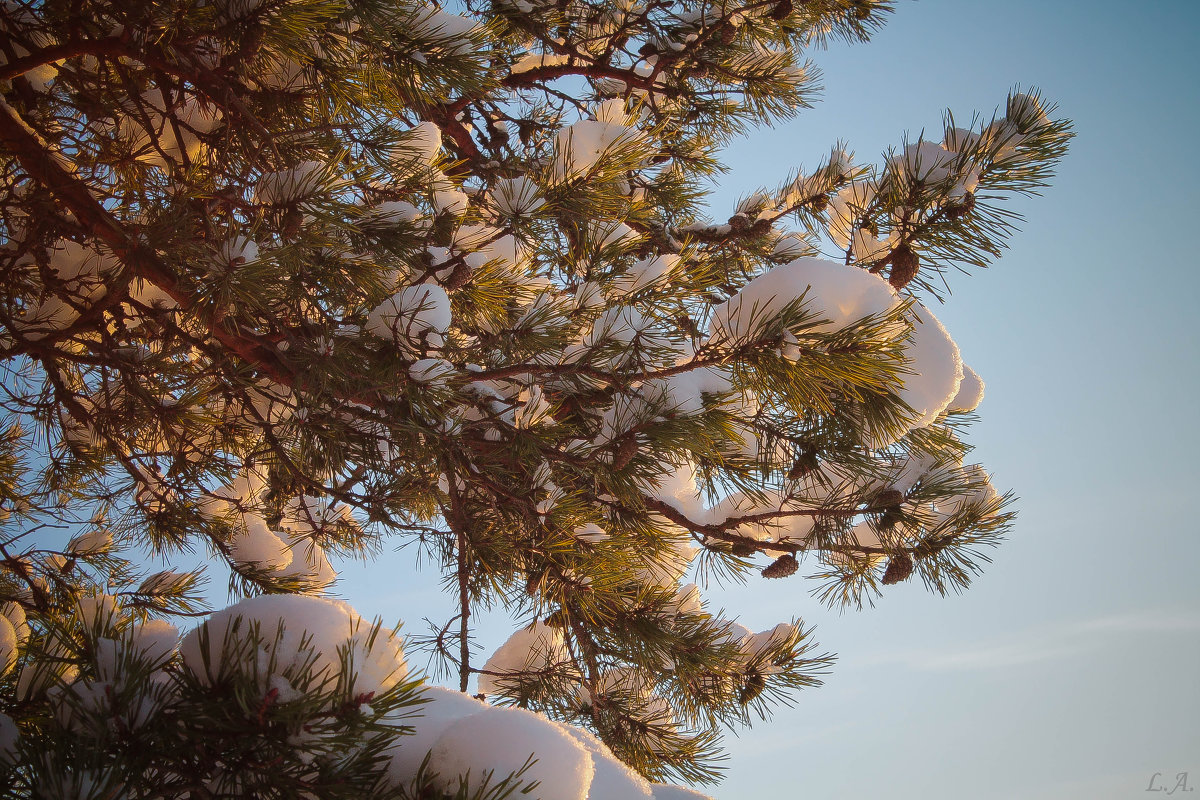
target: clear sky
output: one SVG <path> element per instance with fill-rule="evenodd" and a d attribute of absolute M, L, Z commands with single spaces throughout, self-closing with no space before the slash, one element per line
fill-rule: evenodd
<path fill-rule="evenodd" d="M 953 297 L 937 313 L 989 387 L 970 441 L 997 485 L 1019 494 L 1017 525 L 982 577 L 963 596 L 935 597 L 915 583 L 891 587 L 874 609 L 840 614 L 822 609 L 799 577 L 705 594 L 756 630 L 797 615 L 816 625 L 819 642 L 840 656 L 824 687 L 798 695 L 796 705 L 730 740 L 728 780 L 712 792 L 719 799 L 806 798 L 1109 800 L 1147 797 L 1153 775 L 1169 789 L 1182 771 L 1200 788 L 1200 469 L 1200 427 L 1195 420 L 1200 360 L 1194 308 L 1200 296 L 1195 222 L 1200 174 L 1197 151 L 1200 3 L 1176 2 L 925 0 L 899 3 L 892 21 L 870 44 L 815 54 L 825 74 L 825 101 L 788 125 L 759 133 L 727 154 L 733 170 L 714 198 L 714 209 L 731 210 L 738 198 L 760 185 L 775 185 L 790 166 L 813 166 L 841 138 L 865 160 L 923 128 L 940 136 L 942 109 L 990 114 L 1014 84 L 1039 87 L 1077 125 L 1072 150 L 1046 196 L 1013 203 L 1027 218 L 1006 256 L 988 272 L 952 280 Z M 434 575 L 410 576 L 405 553 L 365 569 L 343 567 L 340 590 L 361 611 L 421 632 L 421 616 L 441 616 Z M 510 631 L 499 624 L 482 638 L 494 648 Z"/>
<path fill-rule="evenodd" d="M 777 163 L 814 162 L 830 142 L 843 137 L 862 158 L 899 142 L 903 131 L 941 133 L 941 110 L 991 112 L 1014 84 L 1039 87 L 1076 125 L 1077 139 L 1046 195 L 1014 205 L 1027 217 L 1009 252 L 989 271 L 951 281 L 954 294 L 937 313 L 989 388 L 970 440 L 997 485 L 1017 492 L 1018 524 L 983 576 L 965 595 L 938 599 L 916 584 L 892 587 L 874 609 L 842 615 L 822 611 L 798 582 L 757 582 L 723 597 L 754 628 L 794 612 L 817 625 L 818 640 L 841 656 L 824 687 L 801 695 L 795 708 L 733 741 L 730 776 L 715 795 L 725 800 L 756 797 L 1021 798 L 1144 798 L 1154 773 L 1170 788 L 1181 771 L 1200 788 L 1200 476 L 1196 465 L 1200 428 L 1195 418 L 1200 362 L 1195 308 L 1200 292 L 1195 224 L 1200 178 L 1196 148 L 1200 106 L 1200 5 L 1193 2 L 1075 2 L 925 0 L 899 3 L 891 23 L 868 46 L 838 47 L 816 57 L 825 74 L 825 101 L 816 109 L 731 151 L 731 196 L 776 181 Z"/>

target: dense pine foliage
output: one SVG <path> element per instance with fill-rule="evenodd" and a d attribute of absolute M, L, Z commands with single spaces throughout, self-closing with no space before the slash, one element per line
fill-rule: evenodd
<path fill-rule="evenodd" d="M 939 594 L 964 589 L 1011 522 L 1007 504 L 961 438 L 984 388 L 932 311 L 952 275 L 989 265 L 1014 227 L 1005 199 L 1044 187 L 1071 134 L 1036 92 L 1013 93 L 994 115 L 947 123 L 944 136 L 901 142 L 874 165 L 836 147 L 799 153 L 777 184 L 739 201 L 720 195 L 721 149 L 735 136 L 800 113 L 819 90 L 812 56 L 829 40 L 866 41 L 892 10 L 877 0 L 470 1 L 451 12 L 416 0 L 5 0 L 0 7 L 0 611 L 0 795 L 15 797 L 497 797 L 536 780 L 542 797 L 690 797 L 643 781 L 707 783 L 717 778 L 721 730 L 749 723 L 818 681 L 830 662 L 799 619 L 756 634 L 714 613 L 694 581 L 788 579 L 830 605 L 860 607 L 899 581 L 919 580 Z M 408 652 L 428 651 L 434 671 L 514 712 L 443 694 L 425 706 L 396 634 L 334 600 L 338 562 L 398 545 L 444 575 L 452 608 L 427 631 L 409 624 Z M 505 607 L 520 627 L 489 660 L 472 654 L 473 611 Z M 247 599 L 196 627 L 205 579 Z M 147 574 L 145 555 L 208 554 L 204 570 Z M 457 719 L 519 750 L 515 764 L 486 745 L 466 756 Z M 556 754 L 509 778 L 534 751 Z"/>

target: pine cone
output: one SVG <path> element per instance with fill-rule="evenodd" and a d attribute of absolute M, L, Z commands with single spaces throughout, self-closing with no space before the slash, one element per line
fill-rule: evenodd
<path fill-rule="evenodd" d="M 741 705 L 747 705 L 760 695 L 765 688 L 766 682 L 765 677 L 755 671 L 750 673 L 748 677 L 747 682 L 740 692 L 738 700 Z"/>
<path fill-rule="evenodd" d="M 893 488 L 889 488 L 879 493 L 875 499 L 875 503 L 883 509 L 877 524 L 878 530 L 885 531 L 892 529 L 900 520 L 902 516 L 901 506 L 905 496 L 899 491 Z"/>
<path fill-rule="evenodd" d="M 748 216 L 742 213 L 737 213 L 730 217 L 727 223 L 733 233 L 743 233 L 751 227 L 751 222 Z"/>
<path fill-rule="evenodd" d="M 753 544 L 742 542 L 732 544 L 731 552 L 734 556 L 745 557 L 755 554 L 759 549 Z"/>
<path fill-rule="evenodd" d="M 883 585 L 891 585 L 906 580 L 911 574 L 913 570 L 913 560 L 911 556 L 906 553 L 898 553 L 891 558 L 885 571 L 882 580 Z"/>
<path fill-rule="evenodd" d="M 885 507 L 892 507 L 900 505 L 903 501 L 903 494 L 895 488 L 890 488 L 880 492 L 877 496 L 875 501 L 878 506 Z"/>
<path fill-rule="evenodd" d="M 917 274 L 919 270 L 919 258 L 907 243 L 903 243 L 893 251 L 890 259 L 892 267 L 889 276 L 889 283 L 898 290 L 904 288 Z"/>
<path fill-rule="evenodd" d="M 901 514 L 900 507 L 898 506 L 891 506 L 885 509 L 880 516 L 877 526 L 880 531 L 886 531 L 890 530 L 901 520 Z"/>
<path fill-rule="evenodd" d="M 473 269 L 463 261 L 459 261 L 449 276 L 442 280 L 443 286 L 450 290 L 458 289 L 469 281 L 473 275 Z"/>
<path fill-rule="evenodd" d="M 772 20 L 781 21 L 790 15 L 794 8 L 792 0 L 780 0 L 768 15 Z"/>
<path fill-rule="evenodd" d="M 794 462 L 787 475 L 788 480 L 797 480 L 818 467 L 818 460 L 815 451 L 810 448 L 804 448 L 798 453 Z"/>
<path fill-rule="evenodd" d="M 794 555 L 789 553 L 781 556 L 761 571 L 762 576 L 766 578 L 782 578 L 787 577 L 795 573 L 798 569 L 798 561 Z"/>
<path fill-rule="evenodd" d="M 936 554 L 950 544 L 954 537 L 947 535 L 940 536 L 930 536 L 919 543 L 913 550 L 913 554 L 919 558 L 924 558 L 932 556 Z"/>
<path fill-rule="evenodd" d="M 623 470 L 638 452 L 638 446 L 636 437 L 632 436 L 627 436 L 621 440 L 620 444 L 616 447 L 613 458 L 613 470 Z"/>
<path fill-rule="evenodd" d="M 947 218 L 952 219 L 958 219 L 971 213 L 975 207 L 975 198 L 973 193 L 967 192 L 961 201 L 951 204 L 947 204 L 944 208 L 944 212 Z"/>
<path fill-rule="evenodd" d="M 304 214 L 297 208 L 291 208 L 284 214 L 281 225 L 284 238 L 291 239 L 298 235 L 302 227 Z"/>

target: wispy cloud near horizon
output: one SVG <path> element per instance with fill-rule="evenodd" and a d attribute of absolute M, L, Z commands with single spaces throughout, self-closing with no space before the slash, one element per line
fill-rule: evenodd
<path fill-rule="evenodd" d="M 1191 612 L 1146 610 L 1076 621 L 1063 621 L 979 641 L 965 642 L 961 647 L 916 649 L 897 652 L 883 652 L 867 656 L 859 662 L 858 666 L 897 663 L 918 671 L 941 671 L 1006 669 L 1083 656 L 1103 645 L 1107 636 L 1129 636 L 1200 632 L 1200 615 Z"/>

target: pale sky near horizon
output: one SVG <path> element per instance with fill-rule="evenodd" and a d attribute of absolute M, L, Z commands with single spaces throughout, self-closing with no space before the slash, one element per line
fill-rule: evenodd
<path fill-rule="evenodd" d="M 1200 516 L 1193 506 L 1200 482 L 1195 460 L 1200 434 L 1190 397 L 1198 397 L 1199 340 L 1193 307 L 1200 293 L 1193 225 L 1200 179 L 1197 154 L 1200 6 L 1189 2 L 1064 2 L 957 0 L 900 1 L 891 21 L 870 43 L 813 54 L 827 86 L 822 103 L 786 125 L 761 132 L 726 153 L 732 170 L 712 202 L 717 214 L 760 185 L 774 186 L 790 167 L 816 164 L 840 138 L 865 161 L 923 128 L 940 135 L 942 109 L 989 115 L 1014 85 L 1036 86 L 1075 122 L 1077 138 L 1046 196 L 1013 203 L 1027 218 L 1002 260 L 985 274 L 951 277 L 952 297 L 937 312 L 989 389 L 969 439 L 997 486 L 1019 494 L 1015 529 L 974 586 L 961 596 L 935 597 L 915 582 L 891 587 L 874 608 L 842 614 L 822 609 L 800 577 L 705 593 L 755 631 L 797 615 L 814 626 L 822 648 L 840 655 L 823 687 L 800 693 L 794 707 L 727 739 L 730 755 L 725 783 L 707 790 L 720 800 L 767 797 L 1010 800 L 1116 800 L 1145 797 L 1155 772 L 1169 789 L 1183 772 L 1200 788 Z M 406 552 L 365 569 L 343 564 L 340 591 L 363 615 L 405 620 L 407 632 L 422 632 L 421 615 L 438 615 L 445 605 L 430 603 L 437 576 L 408 577 Z M 494 648 L 510 631 L 486 634 Z"/>

